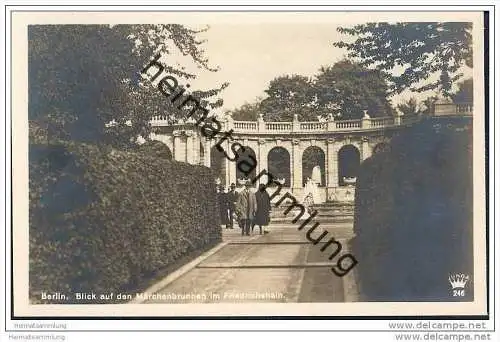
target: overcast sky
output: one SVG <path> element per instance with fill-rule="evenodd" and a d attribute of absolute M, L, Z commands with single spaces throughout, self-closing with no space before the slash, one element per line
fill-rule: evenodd
<path fill-rule="evenodd" d="M 227 80 L 231 85 L 223 92 L 224 107 L 230 109 L 252 101 L 258 96 L 265 96 L 264 91 L 271 80 L 277 76 L 289 74 L 298 74 L 306 76 L 313 76 L 322 65 L 330 65 L 341 59 L 345 51 L 338 48 L 333 47 L 332 43 L 340 38 L 340 34 L 336 30 L 337 25 L 320 24 L 316 25 L 304 24 L 265 24 L 261 25 L 212 25 L 204 36 L 206 37 L 205 50 L 211 64 L 220 66 L 220 70 L 212 75 L 205 73 L 201 74 L 199 86 L 210 86 Z"/>
<path fill-rule="evenodd" d="M 259 96 L 265 96 L 264 91 L 271 80 L 278 76 L 296 74 L 312 77 L 316 74 L 321 66 L 334 64 L 345 56 L 347 50 L 334 47 L 333 42 L 353 38 L 339 33 L 336 29 L 340 26 L 350 26 L 361 23 L 365 23 L 371 19 L 357 12 L 355 17 L 350 13 L 335 13 L 335 17 L 315 21 L 311 15 L 308 20 L 296 22 L 286 21 L 264 21 L 260 23 L 253 23 L 249 20 L 239 22 L 233 18 L 232 22 L 219 22 L 212 20 L 208 31 L 199 35 L 207 41 L 202 46 L 211 66 L 219 66 L 220 70 L 214 73 L 199 70 L 195 71 L 199 76 L 197 80 L 190 82 L 192 90 L 214 88 L 227 81 L 231 84 L 221 94 L 224 101 L 223 109 L 233 109 L 240 106 L 246 102 L 253 102 Z M 394 106 L 412 96 L 420 100 L 431 94 L 419 94 L 404 93 L 391 98 Z M 195 28 L 201 26 L 188 24 L 187 26 Z M 188 66 L 188 70 L 193 68 Z"/>

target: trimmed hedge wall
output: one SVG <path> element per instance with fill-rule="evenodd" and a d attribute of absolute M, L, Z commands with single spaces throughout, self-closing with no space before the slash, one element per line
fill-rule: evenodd
<path fill-rule="evenodd" d="M 215 178 L 211 170 L 205 167 L 170 161 L 145 152 L 128 152 L 88 145 L 71 143 L 63 145 L 30 145 L 30 299 L 34 302 L 41 302 L 42 291 L 49 294 L 56 292 L 72 296 L 63 303 L 82 303 L 71 295 L 80 292 L 93 292 L 97 294 L 122 293 L 132 293 L 140 282 L 189 254 L 208 249 L 222 240 L 214 183 L 207 180 Z"/>
<path fill-rule="evenodd" d="M 473 300 L 473 236 L 472 132 L 469 121 L 439 119 L 435 121 L 429 119 L 401 133 L 392 139 L 389 151 L 376 154 L 363 163 L 357 182 L 354 226 L 356 237 L 352 243 L 353 252 L 360 263 L 356 267 L 363 301 L 440 301 Z M 470 276 L 465 297 L 452 297 L 448 276 L 456 273 L 464 273 Z"/>
<path fill-rule="evenodd" d="M 138 150 L 141 152 L 149 153 L 149 154 L 160 157 L 161 158 L 165 158 L 169 160 L 173 160 L 173 157 L 170 150 L 166 144 L 157 140 L 150 140 L 146 142 L 139 146 Z"/>

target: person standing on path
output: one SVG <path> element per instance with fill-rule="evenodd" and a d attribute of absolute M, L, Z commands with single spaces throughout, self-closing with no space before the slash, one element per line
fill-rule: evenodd
<path fill-rule="evenodd" d="M 270 220 L 271 202 L 270 197 L 266 189 L 266 185 L 260 183 L 259 189 L 255 194 L 257 205 L 257 209 L 256 213 L 255 218 L 252 225 L 252 233 L 255 225 L 259 225 L 261 235 L 263 232 L 263 226 L 267 226 L 269 224 Z M 265 229 L 264 233 L 266 233 Z"/>
<path fill-rule="evenodd" d="M 219 186 L 218 188 L 217 195 L 218 199 L 219 209 L 221 224 L 226 226 L 227 229 L 228 227 L 229 220 L 228 217 L 228 208 L 227 193 L 225 193 L 225 190 L 223 186 Z"/>
<path fill-rule="evenodd" d="M 250 189 L 252 185 L 251 181 L 247 180 L 245 184 L 244 190 L 239 193 L 236 205 L 236 211 L 238 218 L 242 223 L 242 235 L 250 235 L 250 229 L 257 210 L 257 203 L 255 195 Z"/>
<path fill-rule="evenodd" d="M 236 203 L 238 199 L 238 195 L 236 191 L 235 192 L 236 184 L 232 183 L 229 192 L 226 194 L 227 206 L 229 220 L 228 223 L 230 229 L 234 229 L 234 215 L 235 211 Z"/>

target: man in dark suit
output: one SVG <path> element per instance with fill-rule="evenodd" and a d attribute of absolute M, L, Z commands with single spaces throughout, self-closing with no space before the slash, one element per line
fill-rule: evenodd
<path fill-rule="evenodd" d="M 228 227 L 229 223 L 228 212 L 228 208 L 227 193 L 225 193 L 225 191 L 224 186 L 220 185 L 217 190 L 218 196 L 220 215 L 221 224 L 226 226 L 226 230 Z"/>
<path fill-rule="evenodd" d="M 233 218 L 235 210 L 236 203 L 238 198 L 238 194 L 235 190 L 236 186 L 234 183 L 232 183 L 229 191 L 226 195 L 227 204 L 227 208 L 229 217 L 229 221 L 227 227 L 231 229 L 233 229 L 234 220 Z"/>

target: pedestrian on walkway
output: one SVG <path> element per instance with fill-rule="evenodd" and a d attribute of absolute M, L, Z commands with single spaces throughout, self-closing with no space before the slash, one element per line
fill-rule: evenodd
<path fill-rule="evenodd" d="M 247 180 L 245 184 L 244 190 L 239 193 L 236 205 L 236 210 L 238 218 L 242 225 L 242 235 L 250 236 L 250 231 L 253 220 L 255 218 L 255 214 L 257 210 L 257 204 L 255 194 L 251 190 L 252 184 L 250 180 Z"/>
<path fill-rule="evenodd" d="M 263 227 L 267 226 L 270 222 L 270 218 L 271 202 L 270 197 L 266 189 L 266 185 L 260 183 L 259 189 L 255 194 L 257 205 L 257 209 L 256 213 L 255 218 L 252 225 L 252 233 L 255 226 L 258 225 L 260 230 L 260 234 L 263 234 Z M 264 230 L 264 234 L 268 232 Z"/>
<path fill-rule="evenodd" d="M 218 203 L 219 207 L 219 212 L 221 223 L 221 224 L 226 226 L 227 229 L 228 227 L 229 220 L 228 215 L 228 208 L 227 193 L 225 193 L 225 189 L 222 185 L 218 187 L 217 196 Z"/>
<path fill-rule="evenodd" d="M 229 191 L 226 195 L 227 204 L 227 208 L 229 220 L 227 226 L 231 229 L 235 228 L 234 227 L 234 219 L 236 203 L 238 199 L 238 194 L 235 190 L 236 186 L 233 182 L 230 186 L 230 190 Z"/>

